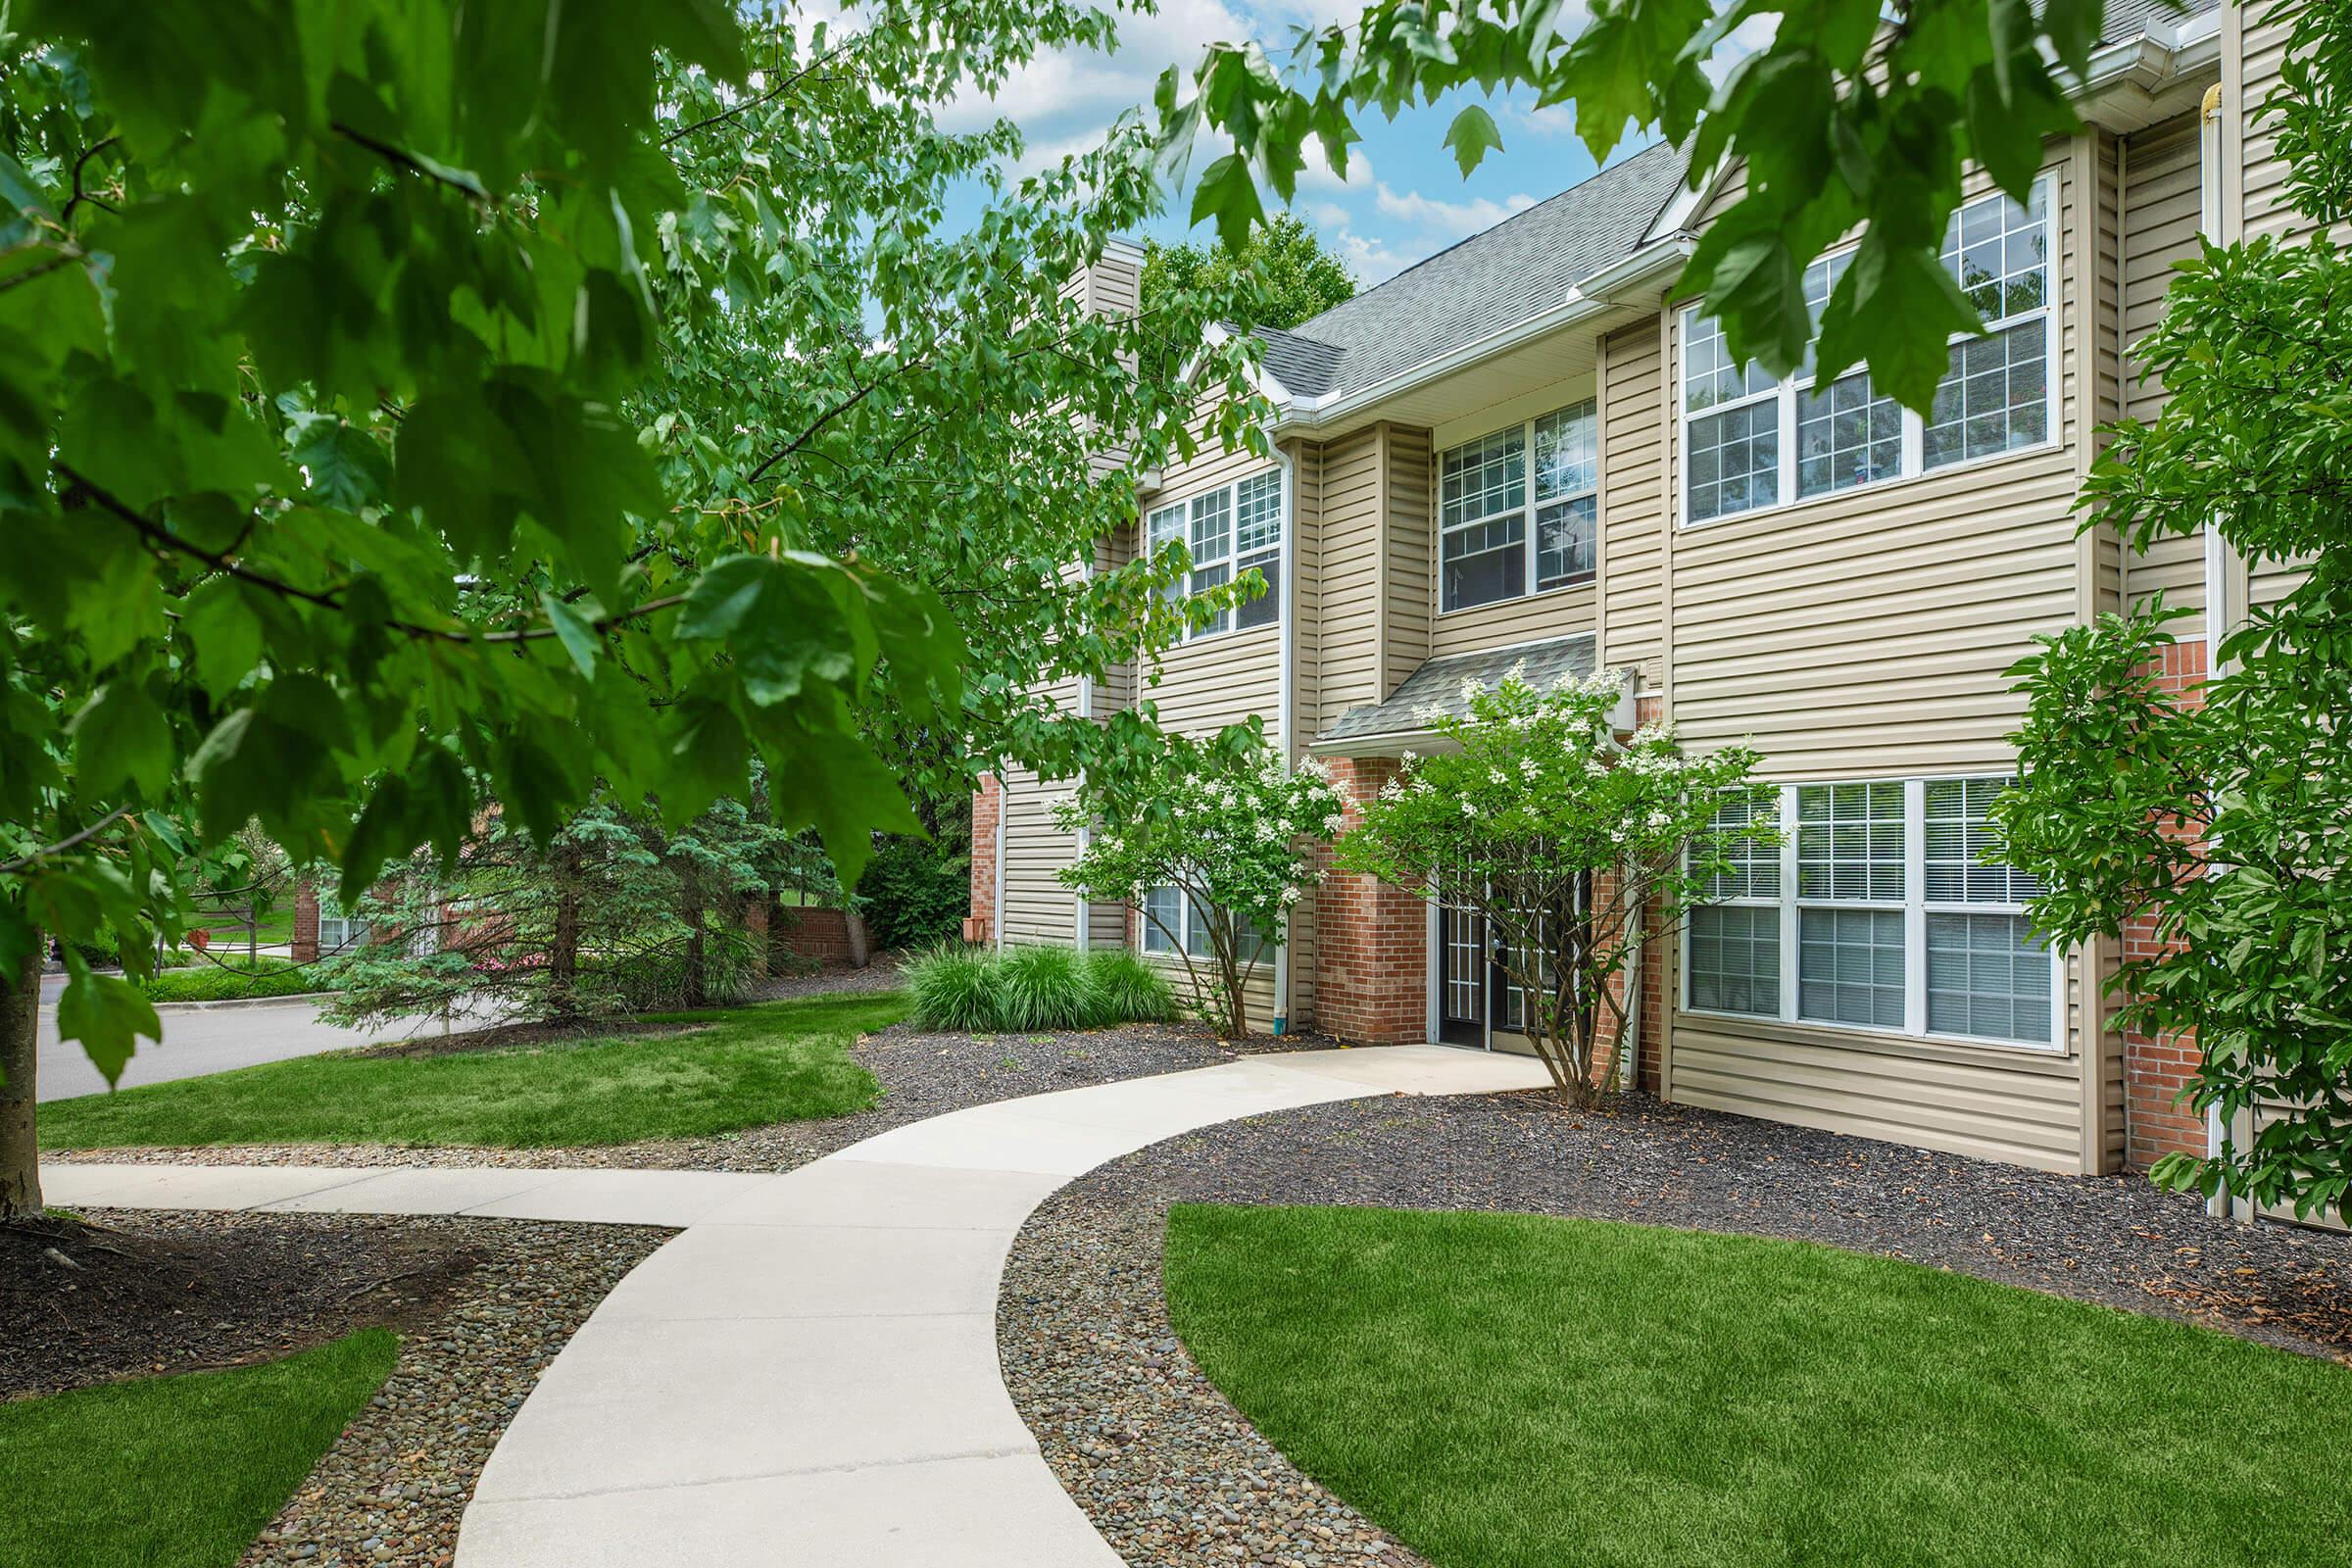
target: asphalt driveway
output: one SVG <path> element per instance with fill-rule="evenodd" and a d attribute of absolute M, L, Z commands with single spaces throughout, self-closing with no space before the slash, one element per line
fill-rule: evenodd
<path fill-rule="evenodd" d="M 162 1045 L 143 1040 L 121 1079 L 123 1087 L 173 1080 L 429 1032 L 432 1024 L 411 1021 L 372 1031 L 344 1029 L 318 1021 L 313 1000 L 286 1000 L 230 1004 L 160 1006 L 165 1032 Z M 78 1044 L 59 1041 L 54 1001 L 46 989 L 40 1009 L 37 1100 L 48 1101 L 104 1091 L 106 1085 Z"/>

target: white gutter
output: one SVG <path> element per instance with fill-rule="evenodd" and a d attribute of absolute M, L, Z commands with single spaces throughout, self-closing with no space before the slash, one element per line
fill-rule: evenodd
<path fill-rule="evenodd" d="M 994 948 L 1001 953 L 1004 946 L 1005 910 L 1004 902 L 1005 876 L 1005 822 L 1009 807 L 1010 794 L 1007 780 L 1000 770 L 997 776 L 999 804 L 994 836 L 994 913 L 992 935 Z"/>
<path fill-rule="evenodd" d="M 1696 244 L 1692 238 L 1681 235 L 1645 247 L 1576 284 L 1558 306 L 1453 348 L 1362 388 L 1337 390 L 1315 399 L 1292 399 L 1277 409 L 1276 431 L 1306 433 L 1334 423 L 1370 407 L 1491 357 L 1610 310 L 1617 303 L 1608 295 L 1669 272 L 1677 274 Z"/>
<path fill-rule="evenodd" d="M 1277 745 L 1287 772 L 1294 762 L 1294 720 L 1293 716 L 1298 577 L 1296 569 L 1298 526 L 1296 460 L 1273 441 L 1268 437 L 1282 475 L 1279 569 L 1282 601 L 1277 608 L 1280 631 L 1278 643 Z M 1274 1005 L 1273 1031 L 1277 1036 L 1288 1034 L 1291 1005 L 1290 930 L 1286 915 L 1283 940 L 1275 949 Z"/>

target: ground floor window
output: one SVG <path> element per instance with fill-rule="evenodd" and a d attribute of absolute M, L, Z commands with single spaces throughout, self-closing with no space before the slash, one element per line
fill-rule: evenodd
<path fill-rule="evenodd" d="M 1212 956 L 1209 909 L 1171 883 L 1146 889 L 1141 911 L 1140 947 L 1147 954 L 1176 955 L 1181 940 L 1184 952 L 1196 959 Z M 1267 935 L 1250 922 L 1243 920 L 1237 954 L 1238 960 L 1245 965 L 1262 960 L 1274 946 Z"/>
<path fill-rule="evenodd" d="M 372 929 L 367 920 L 347 915 L 334 898 L 322 892 L 318 897 L 318 944 L 320 955 L 331 955 L 351 951 L 369 943 Z"/>
<path fill-rule="evenodd" d="M 1748 850 L 1709 890 L 1710 903 L 1689 916 L 1684 945 L 1684 1006 L 1690 1010 L 1936 1037 L 2062 1047 L 2061 966 L 2027 919 L 2024 905 L 2038 889 L 2032 877 L 1999 863 L 1989 808 L 2008 779 L 1992 776 L 1808 784 L 1786 787 L 1765 808 L 1785 835 L 1780 851 Z M 1727 806 L 1718 823 L 1736 828 L 1749 821 L 1744 798 Z"/>

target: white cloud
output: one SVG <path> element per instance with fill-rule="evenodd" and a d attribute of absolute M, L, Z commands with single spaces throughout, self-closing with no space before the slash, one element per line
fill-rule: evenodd
<path fill-rule="evenodd" d="M 1376 185 L 1375 208 L 1381 215 L 1445 239 L 1447 243 L 1490 227 L 1535 204 L 1536 197 L 1518 192 L 1500 201 L 1483 197 L 1451 202 L 1415 191 L 1397 192 L 1383 180 Z"/>

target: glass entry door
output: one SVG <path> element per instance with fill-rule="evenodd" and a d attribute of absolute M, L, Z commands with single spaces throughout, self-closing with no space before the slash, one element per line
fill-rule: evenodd
<path fill-rule="evenodd" d="M 1447 1044 L 1486 1047 L 1491 978 L 1486 923 L 1477 910 L 1464 906 L 1450 888 L 1442 890 L 1440 929 L 1442 948 L 1440 1018 L 1440 1038 Z"/>

